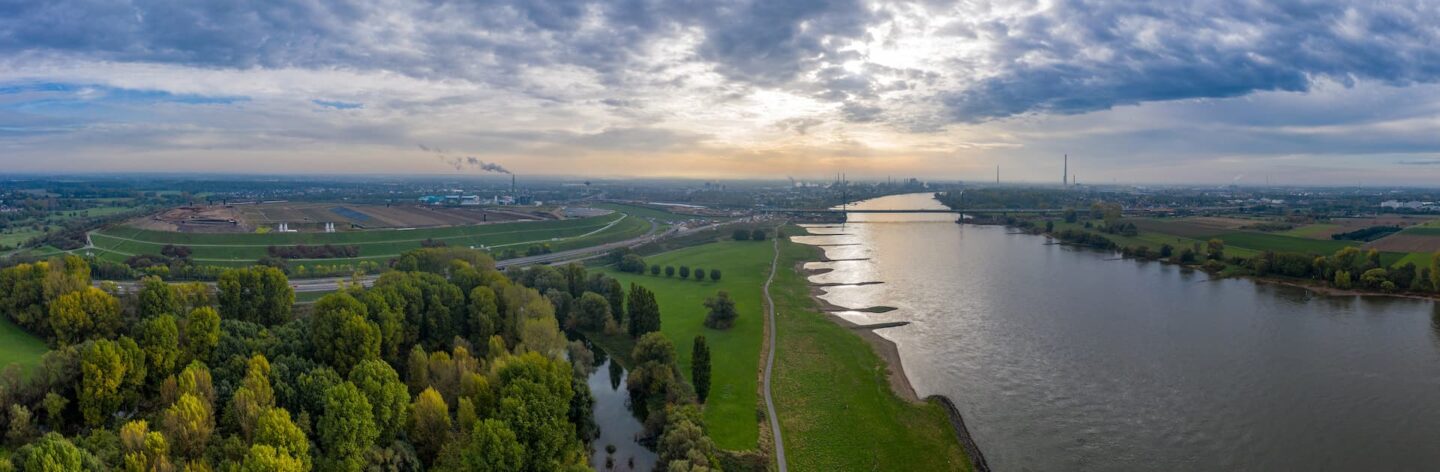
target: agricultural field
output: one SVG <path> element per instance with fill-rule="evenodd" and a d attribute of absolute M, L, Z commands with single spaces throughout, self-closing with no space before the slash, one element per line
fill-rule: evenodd
<path fill-rule="evenodd" d="M 1345 247 L 1359 245 L 1354 241 L 1324 240 L 1301 238 L 1272 234 L 1252 232 L 1235 232 L 1216 236 L 1225 242 L 1227 249 L 1232 246 L 1260 251 L 1287 252 L 1300 252 L 1318 255 L 1329 255 Z"/>
<path fill-rule="evenodd" d="M 1414 232 L 1407 230 L 1365 244 L 1366 248 L 1392 252 L 1411 252 L 1432 253 L 1440 250 L 1440 232 L 1433 234 L 1426 232 Z"/>
<path fill-rule="evenodd" d="M 13 364 L 17 364 L 27 370 L 39 364 L 42 355 L 49 350 L 44 341 L 32 335 L 10 321 L 8 317 L 0 316 L 0 368 Z"/>
<path fill-rule="evenodd" d="M 126 226 L 118 226 L 92 233 L 91 238 L 99 257 L 119 261 L 136 254 L 158 254 L 166 244 L 184 245 L 191 249 L 191 257 L 199 263 L 213 265 L 247 265 L 266 255 L 268 246 L 303 245 L 354 245 L 360 248 L 360 257 L 350 258 L 322 259 L 327 263 L 339 264 L 367 260 L 384 260 L 418 247 L 426 240 L 440 241 L 452 246 L 483 246 L 493 249 L 546 243 L 558 250 L 626 239 L 644 234 L 649 228 L 650 224 L 622 213 L 589 218 L 399 230 L 352 231 L 331 233 L 185 233 L 147 230 Z"/>
<path fill-rule="evenodd" d="M 1255 224 L 1256 220 L 1216 217 L 1193 217 L 1189 218 L 1140 218 L 1128 219 L 1124 221 L 1134 223 L 1141 232 L 1155 232 L 1174 235 L 1187 238 L 1206 240 L 1218 235 L 1235 231 L 1247 226 Z"/>
<path fill-rule="evenodd" d="M 1392 266 L 1402 266 L 1408 263 L 1414 264 L 1418 267 L 1428 267 L 1435 253 L 1431 252 L 1413 252 L 1404 254 L 1402 257 L 1390 264 Z M 1383 255 L 1381 260 L 1384 260 Z"/>
<path fill-rule="evenodd" d="M 757 394 L 759 361 L 765 322 L 762 301 L 762 286 L 768 274 L 773 251 L 771 242 L 739 242 L 730 241 L 702 245 L 647 257 L 647 264 L 722 270 L 722 280 L 703 282 L 676 277 L 628 274 L 605 268 L 607 274 L 620 280 L 626 288 L 633 282 L 654 291 L 662 314 L 661 332 L 675 344 L 682 372 L 688 378 L 690 374 L 692 342 L 695 336 L 704 334 L 712 353 L 712 384 L 710 396 L 704 408 L 704 417 L 708 432 L 718 447 L 734 450 L 752 450 L 757 447 L 760 424 L 756 412 L 761 406 Z M 702 301 L 722 290 L 728 290 L 739 312 L 739 318 L 730 330 L 713 330 L 702 325 L 707 313 Z"/>

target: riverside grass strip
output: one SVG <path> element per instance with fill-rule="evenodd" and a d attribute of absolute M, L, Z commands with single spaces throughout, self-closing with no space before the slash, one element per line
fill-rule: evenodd
<path fill-rule="evenodd" d="M 794 269 L 802 261 L 820 260 L 819 249 L 788 241 L 781 241 L 780 270 L 772 287 L 776 308 L 778 347 L 773 391 L 786 444 L 787 459 L 792 470 L 860 470 L 927 471 L 974 470 L 956 436 L 944 407 L 936 399 L 914 404 L 895 395 L 887 377 L 887 365 L 859 335 L 827 318 L 810 298 L 808 281 Z"/>

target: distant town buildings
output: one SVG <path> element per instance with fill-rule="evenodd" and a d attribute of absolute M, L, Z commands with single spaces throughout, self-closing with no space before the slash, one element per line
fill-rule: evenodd
<path fill-rule="evenodd" d="M 502 206 L 538 204 L 531 195 L 496 195 L 488 199 L 483 199 L 478 195 L 448 195 L 442 196 L 428 195 L 420 197 L 418 201 L 425 205 L 446 206 L 465 206 L 498 205 Z"/>
<path fill-rule="evenodd" d="M 1436 202 L 1412 201 L 1387 200 L 1379 204 L 1380 208 L 1395 209 L 1403 209 L 1417 211 L 1440 211 L 1440 205 L 1437 205 Z"/>

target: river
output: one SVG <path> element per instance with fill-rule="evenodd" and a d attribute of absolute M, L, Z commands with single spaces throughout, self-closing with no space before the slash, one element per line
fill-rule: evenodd
<path fill-rule="evenodd" d="M 596 471 L 649 471 L 654 469 L 658 455 L 634 440 L 645 428 L 631 411 L 626 383 L 628 372 L 602 350 L 592 345 L 598 365 L 586 380 L 594 398 L 593 415 L 599 429 L 599 436 L 592 442 L 591 465 Z M 607 446 L 615 446 L 615 451 L 612 455 L 607 450 Z"/>
<path fill-rule="evenodd" d="M 1382 297 L 1329 297 L 1294 288 L 1235 279 L 1212 281 L 1207 274 L 1160 263 L 1116 259 L 1113 254 L 1048 244 L 1045 237 L 1019 234 L 1002 227 L 954 224 L 954 215 L 854 214 L 849 225 L 814 225 L 811 233 L 835 235 L 797 238 L 801 243 L 850 245 L 825 247 L 828 258 L 865 260 L 808 264 L 835 271 L 811 277 L 814 282 L 880 282 L 884 284 L 827 288 L 825 300 L 846 307 L 894 306 L 898 310 L 879 314 L 851 312 L 841 314 L 857 322 L 911 321 L 911 325 L 877 331 L 897 343 L 906 372 L 920 396 L 945 395 L 955 402 L 992 468 L 997 471 L 1266 470 L 1432 470 L 1440 460 L 1440 315 L 1434 302 Z M 890 196 L 863 202 L 851 208 L 944 208 L 927 194 Z"/>

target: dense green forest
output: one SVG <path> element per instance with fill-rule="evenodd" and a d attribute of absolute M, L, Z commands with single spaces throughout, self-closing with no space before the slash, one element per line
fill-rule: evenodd
<path fill-rule="evenodd" d="M 173 285 L 151 277 L 133 294 L 91 285 L 89 264 L 74 255 L 0 270 L 0 312 L 53 346 L 38 367 L 28 372 L 12 365 L 0 375 L 0 424 L 6 426 L 0 470 L 39 471 L 104 470 L 149 471 L 400 471 L 425 470 L 534 471 L 589 470 L 589 442 L 596 434 L 586 380 L 595 355 L 563 332 L 582 323 L 604 325 L 637 338 L 628 390 L 645 426 L 643 441 L 658 451 L 661 471 L 718 470 L 717 452 L 704 431 L 693 390 L 680 375 L 673 345 L 658 332 L 658 307 L 645 302 L 647 290 L 631 287 L 629 311 L 619 282 L 576 265 L 497 271 L 488 255 L 466 249 L 426 248 L 407 253 L 369 289 L 351 285 L 300 310 L 283 272 L 262 266 L 226 271 L 215 288 L 200 284 Z M 630 317 L 646 320 L 631 328 Z"/>

